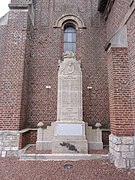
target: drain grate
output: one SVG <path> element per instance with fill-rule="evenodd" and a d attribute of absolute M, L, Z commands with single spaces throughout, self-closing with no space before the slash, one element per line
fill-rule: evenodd
<path fill-rule="evenodd" d="M 73 168 L 73 165 L 71 164 L 65 164 L 64 167 L 65 169 L 69 169 Z"/>

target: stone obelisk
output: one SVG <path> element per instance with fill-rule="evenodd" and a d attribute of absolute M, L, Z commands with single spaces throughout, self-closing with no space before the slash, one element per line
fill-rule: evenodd
<path fill-rule="evenodd" d="M 82 73 L 81 69 L 80 62 L 76 60 L 74 53 L 70 52 L 66 52 L 64 55 L 63 61 L 61 61 L 59 65 L 58 80 L 58 88 L 57 109 L 57 120 L 54 124 L 54 134 L 52 144 L 52 153 L 88 153 L 88 144 L 86 139 L 85 130 L 85 124 L 83 121 L 82 110 L 83 112 L 82 97 Z"/>

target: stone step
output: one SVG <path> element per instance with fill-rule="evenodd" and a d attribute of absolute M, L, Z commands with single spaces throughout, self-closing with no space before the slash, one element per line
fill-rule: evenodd
<path fill-rule="evenodd" d="M 22 156 L 21 154 L 20 160 L 38 160 L 49 161 L 47 160 L 53 161 L 51 160 L 55 161 L 70 160 L 74 161 L 83 160 L 87 160 L 102 159 L 107 159 L 109 158 L 108 154 L 23 154 Z"/>

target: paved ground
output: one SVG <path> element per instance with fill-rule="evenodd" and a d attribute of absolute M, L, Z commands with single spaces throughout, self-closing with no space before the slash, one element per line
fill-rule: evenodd
<path fill-rule="evenodd" d="M 11 158 L 0 158 L 0 180 L 135 180 L 135 170 L 124 170 L 116 169 L 113 164 L 110 163 L 109 160 L 99 160 L 79 161 L 27 161 L 19 161 L 19 159 L 14 157 L 9 157 Z M 69 169 L 65 169 L 64 166 L 66 163 L 74 165 L 73 166 L 73 168 Z"/>

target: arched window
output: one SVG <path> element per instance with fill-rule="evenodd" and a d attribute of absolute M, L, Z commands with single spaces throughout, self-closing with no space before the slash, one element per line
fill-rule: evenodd
<path fill-rule="evenodd" d="M 76 53 L 76 28 L 75 30 L 74 26 L 70 25 L 66 26 L 65 25 L 64 32 L 64 52 L 69 51 L 73 51 L 71 52 Z"/>

